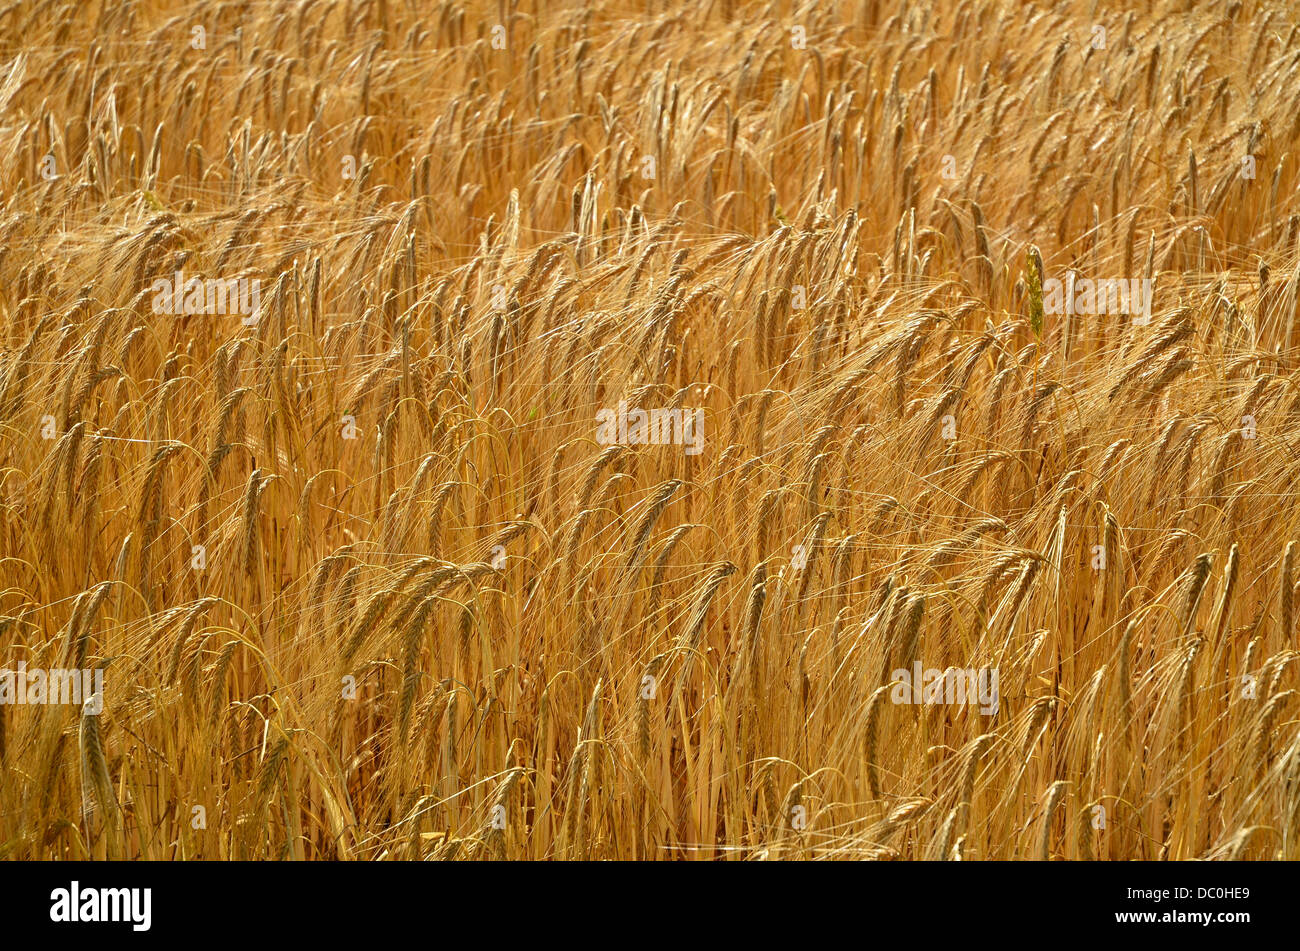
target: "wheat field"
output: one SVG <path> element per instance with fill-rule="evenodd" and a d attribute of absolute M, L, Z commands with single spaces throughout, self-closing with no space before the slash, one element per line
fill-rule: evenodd
<path fill-rule="evenodd" d="M 1022 4 L 1017 0 L 822 3 L 628 0 L 505 3 L 285 0 L 191 5 L 150 0 L 19 1 L 0 8 L 0 668 L 99 671 L 104 689 L 87 703 L 0 702 L 0 859 L 967 859 L 1300 859 L 1296 524 L 1300 485 L 1300 23 L 1281 1 Z M 910 702 L 900 672 L 996 671 L 996 703 Z M 1148 314 L 1052 304 L 1056 287 L 1113 278 L 1151 289 Z M 258 306 L 213 308 L 212 283 L 188 309 L 190 278 L 257 289 Z"/>

